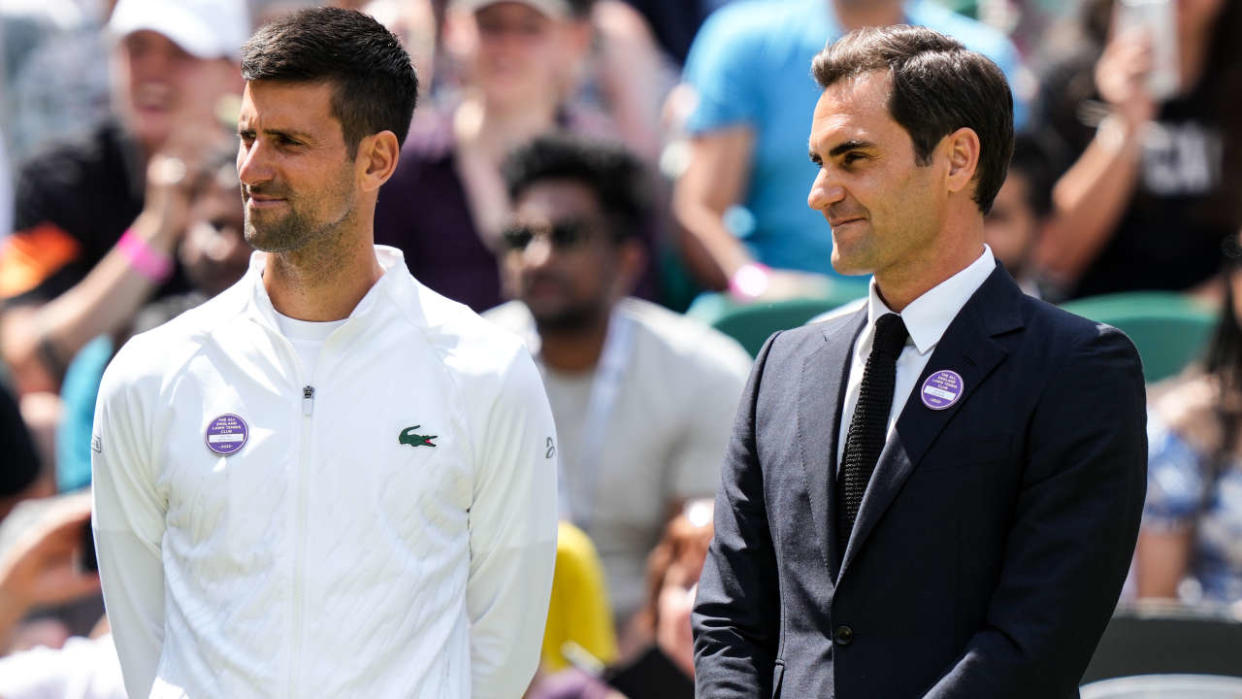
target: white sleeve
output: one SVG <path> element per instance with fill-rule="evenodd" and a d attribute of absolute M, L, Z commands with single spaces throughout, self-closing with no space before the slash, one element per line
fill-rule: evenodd
<path fill-rule="evenodd" d="M 537 667 L 549 602 L 555 559 L 557 523 L 557 468 L 556 439 L 552 416 L 540 376 L 524 348 L 504 378 L 500 393 L 488 412 L 477 440 L 478 458 L 470 516 L 470 566 L 467 593 L 467 607 L 470 620 L 472 695 L 478 698 L 522 697 Z"/>
<path fill-rule="evenodd" d="M 127 375 L 124 349 L 104 373 L 96 408 L 92 442 L 93 526 L 105 604 L 129 696 L 146 698 L 154 681 L 162 649 L 164 630 L 164 585 L 161 551 L 166 506 L 155 485 L 157 469 L 152 457 L 148 433 L 152 416 L 137 396 L 136 378 Z"/>
<path fill-rule="evenodd" d="M 733 429 L 734 418 L 750 371 L 750 357 L 739 347 L 735 353 L 718 353 L 709 357 L 692 357 L 696 365 L 686 367 L 683 371 L 692 372 L 698 385 L 692 387 L 691 400 L 684 411 L 684 429 L 671 455 L 671 481 L 673 496 L 679 500 L 713 497 L 720 485 L 721 469 Z"/>

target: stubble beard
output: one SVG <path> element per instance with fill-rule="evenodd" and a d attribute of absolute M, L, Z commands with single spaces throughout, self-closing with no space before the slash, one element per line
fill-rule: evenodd
<path fill-rule="evenodd" d="M 595 328 L 601 323 L 601 319 L 607 317 L 607 312 L 596 305 L 579 304 L 560 308 L 553 312 L 534 315 L 536 327 L 540 334 L 550 333 L 564 335 L 576 335 Z"/>
<path fill-rule="evenodd" d="M 249 206 L 244 207 L 244 238 L 254 249 L 273 254 L 290 253 L 312 249 L 315 245 L 325 243 L 339 236 L 342 225 L 352 215 L 352 208 L 347 209 L 335 220 L 326 222 L 314 221 L 295 205 L 296 199 L 288 198 L 289 210 L 282 216 L 265 222 L 262 215 L 254 216 Z M 339 183 L 331 195 L 332 199 L 345 199 L 351 196 L 346 185 Z"/>
<path fill-rule="evenodd" d="M 283 253 L 298 249 L 315 236 L 310 230 L 305 217 L 297 211 L 291 211 L 277 220 L 260 224 L 256 223 L 248 206 L 244 218 L 244 238 L 254 249 L 269 253 Z"/>

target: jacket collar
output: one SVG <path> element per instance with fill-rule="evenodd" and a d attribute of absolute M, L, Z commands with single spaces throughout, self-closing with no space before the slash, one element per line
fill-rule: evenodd
<path fill-rule="evenodd" d="M 376 257 L 384 271 L 381 277 L 364 296 L 349 315 L 347 326 L 358 326 L 357 319 L 365 320 L 375 317 L 380 310 L 386 306 L 381 300 L 387 297 L 406 302 L 397 304 L 405 308 L 417 308 L 417 283 L 409 273 L 401 251 L 390 246 L 374 245 Z M 276 312 L 262 279 L 268 253 L 256 251 L 251 256 L 248 268 L 241 283 L 246 289 L 248 315 L 273 332 L 280 333 L 276 317 Z"/>

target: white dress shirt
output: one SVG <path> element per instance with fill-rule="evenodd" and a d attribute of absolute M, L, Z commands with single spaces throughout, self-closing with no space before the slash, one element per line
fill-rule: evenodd
<path fill-rule="evenodd" d="M 991 249 L 985 243 L 983 253 L 971 264 L 914 300 L 899 314 L 906 326 L 909 336 L 896 364 L 894 395 L 889 415 L 886 434 L 890 435 L 918 379 L 947 328 L 965 304 L 997 266 Z M 872 350 L 876 319 L 891 311 L 881 298 L 872 278 L 867 305 L 867 325 L 855 341 L 839 428 L 837 447 L 837 464 L 842 462 L 846 439 L 857 402 L 867 360 Z"/>

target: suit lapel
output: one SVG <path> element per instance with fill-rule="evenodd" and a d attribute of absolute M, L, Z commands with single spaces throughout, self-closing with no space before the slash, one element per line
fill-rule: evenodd
<path fill-rule="evenodd" d="M 972 296 L 949 326 L 920 374 L 896 424 L 896 429 L 882 451 L 860 507 L 859 514 L 842 562 L 842 575 L 847 570 L 869 534 L 888 508 L 911 473 L 933 442 L 1008 353 L 994 337 L 1022 326 L 1019 304 L 1022 293 L 1000 265 Z M 922 402 L 921 389 L 928 376 L 945 369 L 957 372 L 962 378 L 962 395 L 954 404 L 943 410 L 932 410 Z"/>
<path fill-rule="evenodd" d="M 829 523 L 833 521 L 834 495 L 837 447 L 842 399 L 849 373 L 853 344 L 866 323 L 867 311 L 864 305 L 859 311 L 825 321 L 822 328 L 825 344 L 805 358 L 802 366 L 797 407 L 797 433 L 801 451 L 801 462 L 805 474 L 812 517 L 824 559 L 834 578 L 837 574 L 832 563 L 839 559 L 835 554 L 835 537 L 829 536 Z"/>

